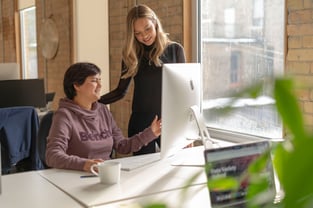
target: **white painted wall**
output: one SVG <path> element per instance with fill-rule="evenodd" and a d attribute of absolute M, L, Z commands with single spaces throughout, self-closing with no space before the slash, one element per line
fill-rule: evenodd
<path fill-rule="evenodd" d="M 91 62 L 95 64 L 102 69 L 102 73 L 101 77 L 102 81 L 102 93 L 109 91 L 109 59 L 108 28 L 108 24 L 109 19 L 108 14 L 108 1 L 104 0 L 94 0 L 90 1 L 84 0 L 73 0 L 74 12 L 74 20 L 73 25 L 74 23 L 74 61 L 77 62 L 86 61 Z"/>

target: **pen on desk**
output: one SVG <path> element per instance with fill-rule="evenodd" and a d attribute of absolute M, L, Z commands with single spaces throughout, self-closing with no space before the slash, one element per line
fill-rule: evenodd
<path fill-rule="evenodd" d="M 84 178 L 97 177 L 96 175 L 84 175 L 80 176 L 80 178 Z"/>

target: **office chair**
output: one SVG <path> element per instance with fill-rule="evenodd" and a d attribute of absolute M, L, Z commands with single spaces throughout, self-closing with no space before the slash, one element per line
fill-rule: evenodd
<path fill-rule="evenodd" d="M 40 122 L 37 138 L 38 152 L 40 159 L 42 162 L 45 169 L 49 168 L 46 164 L 45 155 L 46 151 L 47 137 L 48 136 L 53 117 L 54 111 L 48 111 L 42 118 Z"/>

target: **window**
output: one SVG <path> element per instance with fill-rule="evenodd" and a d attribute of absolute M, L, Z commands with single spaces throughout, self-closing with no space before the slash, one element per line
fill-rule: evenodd
<path fill-rule="evenodd" d="M 258 81 L 267 79 L 283 73 L 284 69 L 284 38 L 285 4 L 284 0 L 253 0 L 249 1 L 243 0 L 198 0 L 196 8 L 198 12 L 198 49 L 199 57 L 203 70 L 203 98 L 202 109 L 206 124 L 211 128 L 231 132 L 253 135 L 269 138 L 282 138 L 282 125 L 274 105 L 274 101 L 269 90 L 264 88 L 262 96 L 254 100 L 248 99 L 243 99 L 236 105 L 231 113 L 221 117 L 217 110 L 222 105 L 229 99 L 233 92 L 236 92 Z"/>
<path fill-rule="evenodd" d="M 36 11 L 35 6 L 20 10 L 20 20 L 21 42 L 21 46 L 22 68 L 22 77 L 25 79 L 34 78 L 38 78 L 37 61 L 37 46 L 36 25 Z"/>

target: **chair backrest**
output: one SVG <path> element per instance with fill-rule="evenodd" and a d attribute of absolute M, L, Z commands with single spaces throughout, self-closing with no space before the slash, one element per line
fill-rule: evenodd
<path fill-rule="evenodd" d="M 0 108 L 0 132 L 1 154 L 1 174 L 7 174 L 26 171 L 42 169 L 43 165 L 40 159 L 38 154 L 37 143 L 37 138 L 39 126 L 39 121 L 38 114 L 35 108 L 30 106 L 15 106 L 17 107 Z"/>
<path fill-rule="evenodd" d="M 49 168 L 48 167 L 46 164 L 45 156 L 47 140 L 47 136 L 48 136 L 54 112 L 53 111 L 49 111 L 43 116 L 40 122 L 37 138 L 38 152 L 40 158 L 45 168 Z"/>

